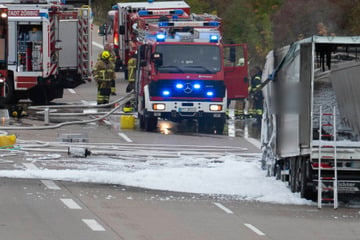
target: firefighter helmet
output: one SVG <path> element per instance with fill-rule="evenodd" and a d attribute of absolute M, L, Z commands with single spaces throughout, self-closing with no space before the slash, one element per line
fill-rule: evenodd
<path fill-rule="evenodd" d="M 106 50 L 104 51 L 103 51 L 101 55 L 101 59 L 106 60 L 108 60 L 110 57 L 110 52 Z"/>

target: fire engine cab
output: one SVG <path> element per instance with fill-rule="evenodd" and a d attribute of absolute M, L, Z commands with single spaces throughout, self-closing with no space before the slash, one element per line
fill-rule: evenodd
<path fill-rule="evenodd" d="M 83 83 L 90 78 L 92 63 L 90 58 L 92 54 L 91 41 L 91 9 L 87 6 L 77 8 L 57 2 L 52 2 L 40 0 L 35 3 L 30 1 L 4 0 L 4 4 L 8 9 L 8 37 L 9 41 L 8 50 L 8 68 L 11 78 L 8 78 L 3 87 L 0 101 L 5 104 L 15 103 L 20 99 L 29 99 L 36 104 L 42 104 L 47 103 L 56 98 L 62 98 L 64 88 L 74 88 Z"/>
<path fill-rule="evenodd" d="M 133 34 L 136 38 L 138 47 L 137 54 L 137 65 L 136 88 L 138 114 L 140 121 L 140 127 L 148 131 L 153 131 L 157 126 L 158 118 L 179 122 L 185 119 L 197 120 L 198 125 L 198 131 L 204 133 L 211 133 L 222 134 L 224 129 L 228 99 L 246 98 L 248 86 L 247 79 L 247 52 L 246 45 L 242 44 L 226 45 L 222 43 L 221 24 L 220 19 L 216 16 L 205 14 L 202 15 L 192 15 L 191 19 L 184 21 L 173 17 L 161 20 L 154 23 L 148 22 L 144 25 L 139 24 L 133 26 Z M 146 11 L 139 11 L 139 15 L 150 14 Z"/>

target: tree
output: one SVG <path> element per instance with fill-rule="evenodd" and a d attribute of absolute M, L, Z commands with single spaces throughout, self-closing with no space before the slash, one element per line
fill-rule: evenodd
<path fill-rule="evenodd" d="M 225 0 L 228 6 L 226 7 L 218 1 L 220 9 L 218 12 L 223 20 L 224 37 L 226 42 L 247 43 L 249 51 L 250 64 L 255 65 L 260 65 L 264 63 L 265 57 L 269 50 L 273 48 L 273 40 L 271 16 L 277 9 L 281 3 L 281 0 L 245 0 L 227 1 Z"/>

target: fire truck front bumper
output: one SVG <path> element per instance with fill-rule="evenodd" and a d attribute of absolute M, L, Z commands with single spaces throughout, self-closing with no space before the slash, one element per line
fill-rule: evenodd
<path fill-rule="evenodd" d="M 152 102 L 147 106 L 146 117 L 159 117 L 165 119 L 173 120 L 178 119 L 178 120 L 183 119 L 190 119 L 190 118 L 194 119 L 207 117 L 208 118 L 226 118 L 226 104 L 223 102 Z"/>

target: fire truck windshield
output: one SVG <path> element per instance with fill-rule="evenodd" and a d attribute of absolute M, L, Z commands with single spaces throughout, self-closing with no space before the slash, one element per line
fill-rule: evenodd
<path fill-rule="evenodd" d="M 159 72 L 164 73 L 191 73 L 212 74 L 220 71 L 221 67 L 221 59 L 220 50 L 218 46 L 212 45 L 202 45 L 196 44 L 192 45 L 188 44 L 180 45 L 182 44 L 161 44 L 156 47 L 156 52 L 162 53 L 162 65 L 158 67 Z"/>

